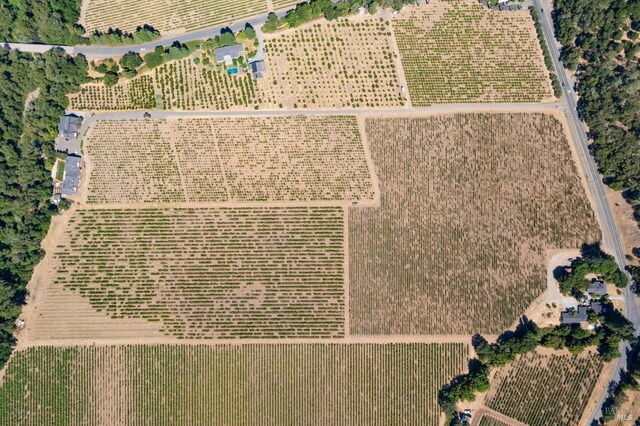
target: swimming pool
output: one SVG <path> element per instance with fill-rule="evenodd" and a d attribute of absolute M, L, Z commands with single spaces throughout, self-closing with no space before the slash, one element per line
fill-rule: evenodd
<path fill-rule="evenodd" d="M 228 75 L 237 74 L 238 72 L 238 68 L 236 67 L 232 68 L 227 69 L 227 73 Z"/>

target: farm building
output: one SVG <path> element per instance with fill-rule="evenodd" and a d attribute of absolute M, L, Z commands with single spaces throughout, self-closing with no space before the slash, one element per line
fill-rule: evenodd
<path fill-rule="evenodd" d="M 578 306 L 577 310 L 571 311 L 566 311 L 561 313 L 561 322 L 564 324 L 579 324 L 588 321 L 588 306 Z"/>
<path fill-rule="evenodd" d="M 76 115 L 70 114 L 61 117 L 60 122 L 58 128 L 60 137 L 68 140 L 69 139 L 76 138 L 78 134 L 79 124 L 79 119 Z"/>
<path fill-rule="evenodd" d="M 262 74 L 264 73 L 265 69 L 265 65 L 263 60 L 257 60 L 259 61 L 255 61 L 250 64 L 250 69 L 253 77 L 256 79 L 262 78 Z"/>
<path fill-rule="evenodd" d="M 80 184 L 81 172 L 81 157 L 73 155 L 68 155 L 65 163 L 63 183 L 61 192 L 62 196 L 75 195 Z"/>
<path fill-rule="evenodd" d="M 606 286 L 604 282 L 602 281 L 596 280 L 592 280 L 592 281 L 587 288 L 586 293 L 597 296 L 601 296 L 607 294 Z"/>
<path fill-rule="evenodd" d="M 226 46 L 214 49 L 214 53 L 216 58 L 216 63 L 224 63 L 227 65 L 231 65 L 233 59 L 236 59 L 244 54 L 244 50 L 243 46 L 239 44 L 234 45 Z"/>

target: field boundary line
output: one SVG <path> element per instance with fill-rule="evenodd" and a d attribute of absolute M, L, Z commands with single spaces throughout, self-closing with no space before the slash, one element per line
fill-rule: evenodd
<path fill-rule="evenodd" d="M 385 9 L 383 12 L 383 17 L 388 20 L 389 24 L 390 34 L 390 41 L 392 45 L 392 51 L 394 54 L 394 60 L 396 69 L 396 73 L 400 86 L 405 88 L 405 92 L 400 92 L 405 95 L 406 101 L 406 108 L 412 108 L 412 102 L 408 87 L 406 76 L 402 63 L 401 56 L 398 43 L 396 38 L 394 25 L 392 17 L 388 17 L 388 10 Z"/>
<path fill-rule="evenodd" d="M 111 339 L 93 339 L 89 338 L 85 339 L 76 338 L 48 340 L 28 340 L 15 349 L 21 350 L 31 347 L 48 346 L 57 347 L 80 346 L 114 346 L 129 345 L 133 346 L 156 345 L 176 345 L 193 346 L 197 345 L 218 346 L 249 345 L 281 345 L 288 344 L 309 345 L 313 344 L 336 345 L 365 344 L 387 344 L 404 343 L 409 344 L 414 343 L 435 344 L 458 343 L 470 347 L 472 335 L 365 335 L 359 336 L 346 334 L 344 338 L 293 338 L 271 339 L 267 338 L 235 339 L 181 339 L 173 337 L 155 337 L 151 338 L 139 337 Z"/>
<path fill-rule="evenodd" d="M 373 185 L 374 193 L 374 197 L 373 201 L 376 207 L 381 206 L 381 199 L 380 182 L 376 170 L 366 132 L 366 117 L 360 116 L 356 116 L 356 122 L 361 138 L 361 143 L 364 151 L 365 157 L 369 171 L 371 181 Z M 366 202 L 362 202 L 362 205 L 366 207 L 369 206 Z"/>
<path fill-rule="evenodd" d="M 344 208 L 343 211 L 344 215 L 343 216 L 343 244 L 344 264 L 343 268 L 344 274 L 344 281 L 343 285 L 344 291 L 344 301 L 345 317 L 344 328 L 345 326 L 344 335 L 347 336 L 351 336 L 350 327 L 350 292 L 349 279 L 350 275 L 349 260 L 349 208 Z"/>

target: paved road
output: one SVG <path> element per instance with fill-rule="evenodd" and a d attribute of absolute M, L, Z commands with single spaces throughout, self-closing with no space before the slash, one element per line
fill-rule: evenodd
<path fill-rule="evenodd" d="M 549 11 L 546 9 L 545 13 L 539 13 L 542 27 L 547 44 L 549 46 L 554 66 L 563 87 L 564 102 L 566 103 L 569 120 L 578 146 L 580 156 L 596 206 L 596 211 L 601 223 L 605 245 L 611 250 L 620 268 L 624 269 L 627 264 L 620 235 L 596 165 L 590 153 L 588 139 L 583 122 L 579 118 L 577 111 L 577 103 L 573 87 L 573 83 L 567 76 L 559 60 L 560 52 L 558 43 L 555 39 Z M 640 326 L 640 310 L 635 296 L 628 285 L 624 292 L 625 312 L 627 317 L 635 326 L 637 331 Z M 619 382 L 621 369 L 626 368 L 626 351 L 630 347 L 626 343 L 622 347 L 622 356 L 617 360 L 609 382 Z M 608 395 L 604 392 L 589 419 L 589 424 L 602 417 L 602 406 Z M 540 0 L 533 0 L 535 7 L 540 12 L 544 6 Z"/>
<path fill-rule="evenodd" d="M 145 52 L 151 51 L 158 45 L 169 46 L 176 41 L 183 43 L 191 41 L 207 39 L 219 34 L 222 29 L 228 27 L 235 33 L 243 29 L 247 22 L 258 31 L 267 19 L 268 13 L 263 13 L 235 21 L 217 25 L 181 34 L 163 36 L 159 39 L 146 43 L 134 45 L 120 46 L 83 45 L 71 46 L 57 46 L 63 48 L 70 54 L 83 54 L 86 56 L 97 59 L 121 56 L 130 51 Z M 18 49 L 25 52 L 42 53 L 43 49 L 47 50 L 52 47 L 57 47 L 40 44 L 19 44 L 0 42 L 0 46 L 7 46 Z M 284 16 L 291 7 L 277 10 L 274 12 L 280 17 Z M 334 3 L 340 0 L 332 0 Z"/>

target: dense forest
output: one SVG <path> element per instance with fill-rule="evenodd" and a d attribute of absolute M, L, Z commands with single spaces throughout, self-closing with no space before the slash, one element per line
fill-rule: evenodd
<path fill-rule="evenodd" d="M 6 362 L 14 344 L 13 334 L 18 316 L 26 294 L 26 286 L 32 274 L 33 269 L 43 255 L 40 244 L 47 232 L 51 216 L 57 213 L 57 208 L 50 203 L 51 191 L 51 178 L 48 170 L 54 155 L 53 141 L 57 134 L 57 123 L 68 102 L 66 94 L 79 90 L 79 85 L 87 80 L 87 63 L 84 56 L 69 57 L 59 50 L 52 50 L 39 56 L 0 49 L 0 148 L 0 366 Z M 37 88 L 41 91 L 30 106 L 25 108 L 26 96 Z"/>
<path fill-rule="evenodd" d="M 640 52 L 640 0 L 556 0 L 554 17 L 558 39 L 563 46 L 561 58 L 567 68 L 576 71 L 579 111 L 589 127 L 590 136 L 594 141 L 593 152 L 606 183 L 614 189 L 620 190 L 633 207 L 636 220 L 640 220 L 640 67 L 638 56 Z"/>

